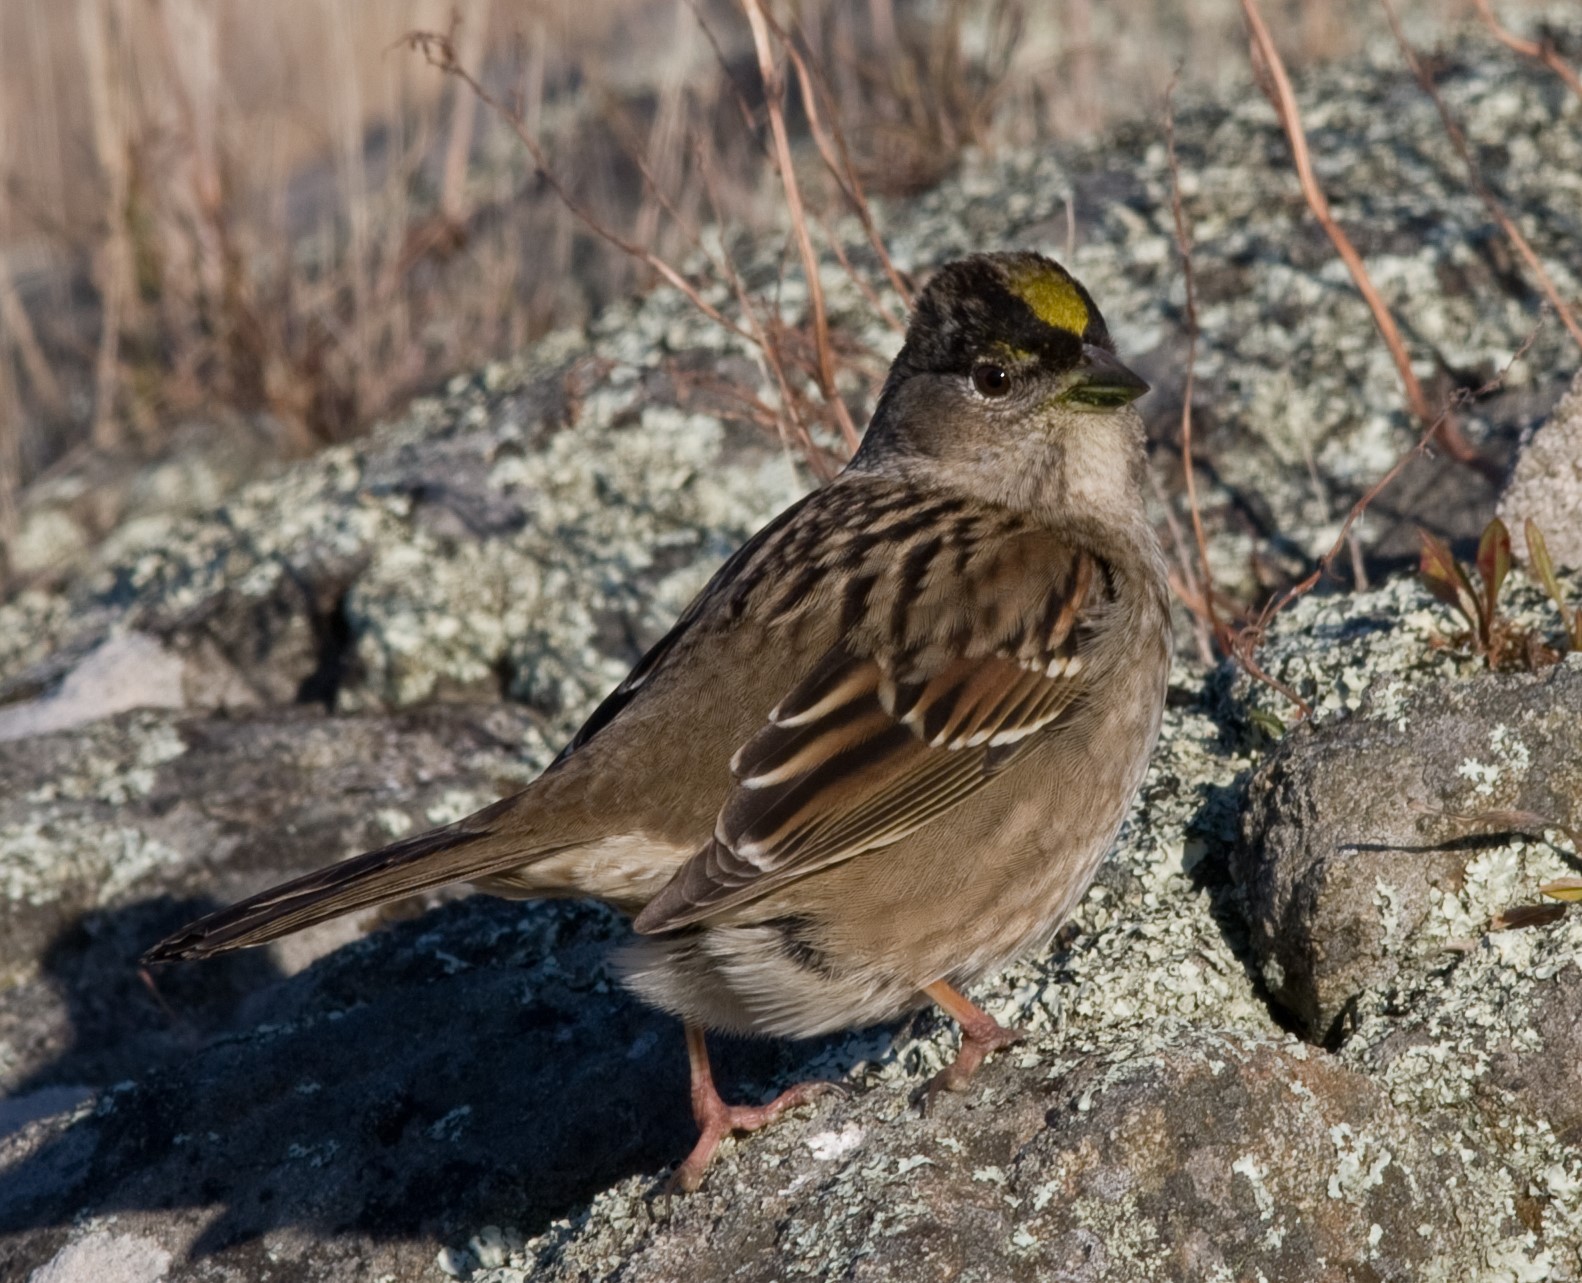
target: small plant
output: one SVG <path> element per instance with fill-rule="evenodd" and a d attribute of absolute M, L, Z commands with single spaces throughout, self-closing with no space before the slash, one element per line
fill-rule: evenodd
<path fill-rule="evenodd" d="M 1542 532 L 1531 517 L 1526 519 L 1524 530 L 1530 565 L 1553 601 L 1561 620 L 1568 649 L 1573 651 L 1582 650 L 1582 612 L 1569 608 L 1562 592 Z"/>
<path fill-rule="evenodd" d="M 1537 669 L 1557 662 L 1562 655 L 1534 632 L 1499 614 L 1498 595 L 1512 563 L 1512 543 L 1509 530 L 1497 517 L 1482 531 L 1475 563 L 1477 584 L 1443 540 L 1420 529 L 1422 545 L 1419 573 L 1430 593 L 1457 611 L 1468 624 L 1468 631 L 1454 642 L 1467 645 L 1493 669 Z M 1582 650 L 1582 613 L 1569 607 L 1562 592 L 1541 531 L 1530 517 L 1524 525 L 1531 571 L 1544 586 L 1559 612 L 1566 650 Z"/>
<path fill-rule="evenodd" d="M 1457 611 L 1470 625 L 1466 638 L 1475 653 L 1485 658 L 1490 669 L 1502 667 L 1517 641 L 1523 640 L 1520 629 L 1498 613 L 1498 594 L 1511 566 L 1511 537 L 1503 521 L 1497 517 L 1486 526 L 1480 538 L 1476 560 L 1477 586 L 1443 540 L 1420 529 L 1422 548 L 1419 571 L 1424 584 L 1433 595 Z"/>

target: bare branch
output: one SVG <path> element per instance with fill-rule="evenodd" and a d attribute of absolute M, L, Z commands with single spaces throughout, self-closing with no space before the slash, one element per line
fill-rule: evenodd
<path fill-rule="evenodd" d="M 834 147 L 820 117 L 820 100 L 828 100 L 827 86 L 813 72 L 791 38 L 768 17 L 795 69 L 811 135 L 827 169 L 854 210 L 893 288 L 908 309 L 913 299 L 904 279 L 896 268 L 877 229 L 836 113 L 830 111 Z"/>
<path fill-rule="evenodd" d="M 1447 135 L 1467 170 L 1470 184 L 1493 219 L 1500 227 L 1536 279 L 1541 290 L 1578 346 L 1582 349 L 1582 328 L 1569 305 L 1562 299 L 1553 279 L 1527 240 L 1484 182 L 1464 132 L 1451 114 L 1431 75 L 1408 40 L 1390 0 L 1380 0 L 1395 38 L 1409 69 L 1436 107 Z"/>
<path fill-rule="evenodd" d="M 1306 134 L 1286 68 L 1259 9 L 1258 0 L 1241 0 L 1260 85 L 1272 103 L 1289 142 L 1300 186 L 1310 208 L 1347 267 L 1372 316 L 1396 366 L 1411 414 L 1422 424 L 1431 423 L 1440 443 L 1452 458 L 1471 467 L 1495 481 L 1500 470 L 1463 437 L 1450 413 L 1435 416 L 1426 394 L 1412 368 L 1406 346 L 1393 316 L 1374 284 L 1357 249 L 1335 219 L 1312 167 Z"/>
<path fill-rule="evenodd" d="M 1180 441 L 1188 502 L 1201 576 L 1201 607 L 1216 643 L 1224 653 L 1230 650 L 1230 632 L 1215 610 L 1213 577 L 1195 481 L 1192 408 L 1199 331 L 1191 234 L 1184 208 L 1176 143 L 1173 97 L 1178 78 L 1173 76 L 1165 96 L 1165 123 L 1168 163 L 1171 180 L 1171 202 L 1176 244 L 1183 265 L 1188 346 L 1180 425 Z"/>
<path fill-rule="evenodd" d="M 651 251 L 622 237 L 597 219 L 569 190 L 550 166 L 541 145 L 518 115 L 486 89 L 458 59 L 450 36 L 445 33 L 414 31 L 403 38 L 402 43 L 419 52 L 436 68 L 459 79 L 508 126 L 531 155 L 541 177 L 565 208 L 587 229 L 619 250 L 647 266 L 680 292 L 701 312 L 723 328 L 751 343 L 754 337 L 704 299 L 694 285 L 676 269 Z"/>
<path fill-rule="evenodd" d="M 817 255 L 812 243 L 807 216 L 795 174 L 783 108 L 785 83 L 771 44 L 769 27 L 760 0 L 742 0 L 750 25 L 763 84 L 776 162 L 786 199 L 792 232 L 803 267 L 811 312 L 817 363 L 816 377 L 822 394 L 835 412 L 848 448 L 855 450 L 860 438 L 837 390 L 827 315 Z"/>
<path fill-rule="evenodd" d="M 1501 24 L 1493 13 L 1489 0 L 1472 0 L 1483 24 L 1498 41 L 1522 56 L 1538 61 L 1562 79 L 1577 97 L 1582 100 L 1582 78 L 1559 54 L 1551 41 L 1537 42 L 1519 37 Z"/>

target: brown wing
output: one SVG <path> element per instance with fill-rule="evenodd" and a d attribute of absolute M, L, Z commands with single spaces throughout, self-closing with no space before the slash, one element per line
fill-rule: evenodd
<path fill-rule="evenodd" d="M 954 806 L 1014 760 L 1040 730 L 1054 723 L 1084 690 L 1086 644 L 1108 598 L 1108 576 L 1091 555 L 1060 546 L 1044 532 L 958 526 L 876 574 L 850 631 L 786 697 L 731 762 L 735 782 L 710 843 L 694 856 L 635 920 L 640 933 L 673 930 L 766 894 L 794 879 L 902 838 Z"/>
<path fill-rule="evenodd" d="M 440 886 L 513 867 L 528 858 L 554 854 L 554 847 L 524 852 L 524 844 L 509 822 L 518 799 L 511 796 L 450 825 L 413 836 L 282 883 L 194 921 L 148 950 L 140 960 L 145 964 L 202 958 L 264 943 L 340 915 Z"/>

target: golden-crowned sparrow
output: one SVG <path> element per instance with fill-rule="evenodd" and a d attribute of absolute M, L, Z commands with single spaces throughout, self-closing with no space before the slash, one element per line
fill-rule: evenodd
<path fill-rule="evenodd" d="M 301 877 L 203 918 L 152 949 L 147 962 L 194 958 L 264 942 L 336 915 L 455 881 L 508 897 L 589 896 L 634 915 L 638 939 L 619 959 L 627 986 L 685 1023 L 700 1140 L 674 1179 L 695 1189 L 725 1134 L 760 1127 L 819 1088 L 803 1084 L 760 1108 L 727 1107 L 712 1086 L 703 1029 L 800 1036 L 887 1020 L 932 998 L 963 1026 L 962 1048 L 937 1085 L 962 1087 L 988 1053 L 1015 1038 L 958 990 L 1048 940 L 1087 888 L 1140 782 L 1160 724 L 1171 652 L 1165 568 L 1143 504 L 1144 432 L 1131 403 L 1147 386 L 1115 358 L 1105 324 L 1085 289 L 1057 264 L 1033 252 L 975 256 L 940 268 L 923 291 L 861 447 L 839 477 L 783 512 L 735 553 L 532 786 L 463 820 Z"/>

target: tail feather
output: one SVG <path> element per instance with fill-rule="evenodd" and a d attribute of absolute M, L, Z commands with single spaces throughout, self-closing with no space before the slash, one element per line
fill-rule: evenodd
<path fill-rule="evenodd" d="M 517 800 L 510 797 L 446 827 L 413 836 L 281 884 L 195 921 L 154 946 L 141 958 L 144 964 L 203 958 L 241 948 L 257 945 L 346 913 L 450 883 L 471 880 L 518 865 L 552 852 L 523 842 L 521 833 L 499 823 Z"/>

